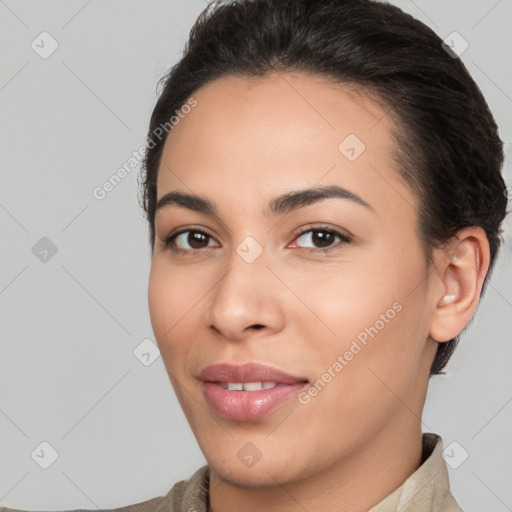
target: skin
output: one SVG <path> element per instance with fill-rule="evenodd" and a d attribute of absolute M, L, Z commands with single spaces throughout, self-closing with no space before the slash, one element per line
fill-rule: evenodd
<path fill-rule="evenodd" d="M 426 267 L 417 233 L 417 198 L 397 174 L 393 158 L 392 122 L 378 103 L 350 88 L 329 84 L 321 77 L 297 73 L 272 73 L 263 78 L 222 77 L 193 93 L 198 105 L 170 132 L 165 145 L 157 181 L 157 200 L 172 190 L 198 194 L 217 204 L 218 218 L 172 205 L 156 212 L 156 235 L 148 292 L 151 321 L 162 358 L 181 406 L 211 469 L 210 512 L 253 511 L 368 511 L 399 486 L 421 465 L 421 419 L 431 366 L 437 345 L 460 333 L 474 313 L 489 263 L 489 246 L 482 228 L 465 228 L 446 249 L 435 250 L 435 267 Z M 197 375 L 205 366 L 220 362 L 268 364 L 315 383 L 351 345 L 358 334 L 374 324 L 396 301 L 403 307 L 307 405 L 293 400 L 257 421 L 239 422 L 216 416 L 203 395 Z M 269 200 L 285 192 L 332 184 L 347 188 L 372 206 L 373 210 L 346 199 L 330 198 L 271 219 L 262 213 Z M 185 233 L 174 243 L 183 250 L 200 249 L 196 254 L 176 254 L 162 243 L 171 232 L 187 227 L 204 229 L 210 235 L 197 244 Z M 352 236 L 349 244 L 336 237 L 328 245 L 309 234 L 297 236 L 297 229 L 324 226 Z M 367 148 L 355 161 L 349 161 L 337 147 L 350 134 L 356 134 Z M 262 254 L 250 264 L 239 256 L 235 248 L 250 235 L 264 248 Z M 236 455 L 250 441 L 261 452 L 261 459 L 249 468 Z M 443 303 L 444 295 L 455 295 L 453 302 Z"/>

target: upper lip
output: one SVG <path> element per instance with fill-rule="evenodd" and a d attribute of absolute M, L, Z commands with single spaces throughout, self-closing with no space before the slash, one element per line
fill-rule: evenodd
<path fill-rule="evenodd" d="M 205 367 L 201 371 L 198 377 L 201 381 L 218 382 L 241 383 L 268 381 L 285 384 L 291 384 L 299 382 L 307 382 L 306 377 L 295 376 L 270 366 L 253 363 L 248 363 L 240 365 L 235 365 L 228 363 L 220 363 Z"/>

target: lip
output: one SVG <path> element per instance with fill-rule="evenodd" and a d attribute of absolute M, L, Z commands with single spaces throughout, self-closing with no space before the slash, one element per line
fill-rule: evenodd
<path fill-rule="evenodd" d="M 300 376 L 294 376 L 283 371 L 270 366 L 253 363 L 248 363 L 240 365 L 235 365 L 228 363 L 220 363 L 205 367 L 198 375 L 199 379 L 206 382 L 226 382 L 243 383 L 259 381 L 272 381 L 281 384 L 292 384 L 307 381 L 306 377 Z"/>
<path fill-rule="evenodd" d="M 222 363 L 209 366 L 203 369 L 197 377 L 202 381 L 201 385 L 204 395 L 213 412 L 224 418 L 239 421 L 250 421 L 259 419 L 294 399 L 309 383 L 304 377 L 294 376 L 283 371 L 269 366 L 250 363 L 238 366 L 226 363 Z M 276 383 L 276 387 L 254 391 L 234 391 L 226 389 L 219 385 L 220 382 L 245 383 L 246 382 L 271 381 Z"/>

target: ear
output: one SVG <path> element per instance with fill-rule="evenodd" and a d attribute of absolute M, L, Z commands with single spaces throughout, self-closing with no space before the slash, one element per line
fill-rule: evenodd
<path fill-rule="evenodd" d="M 482 227 L 468 227 L 459 231 L 451 244 L 448 251 L 444 250 L 437 260 L 437 269 L 442 281 L 442 286 L 436 287 L 437 291 L 433 298 L 433 311 L 430 327 L 430 337 L 437 342 L 446 342 L 460 334 L 471 318 L 478 304 L 483 283 L 488 271 L 490 262 L 490 253 L 488 239 Z"/>

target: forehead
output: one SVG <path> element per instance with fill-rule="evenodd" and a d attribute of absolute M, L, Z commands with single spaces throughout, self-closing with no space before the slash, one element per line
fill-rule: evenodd
<path fill-rule="evenodd" d="M 311 187 L 318 183 L 344 186 L 360 195 L 385 200 L 392 196 L 405 198 L 409 193 L 399 178 L 393 158 L 395 144 L 392 132 L 394 125 L 385 108 L 357 86 L 331 83 L 320 76 L 282 72 L 256 78 L 236 76 L 221 77 L 198 90 L 192 95 L 198 104 L 175 125 L 166 140 L 158 175 L 157 198 L 173 189 L 232 199 L 244 204 L 289 190 L 294 186 L 298 188 Z"/>

